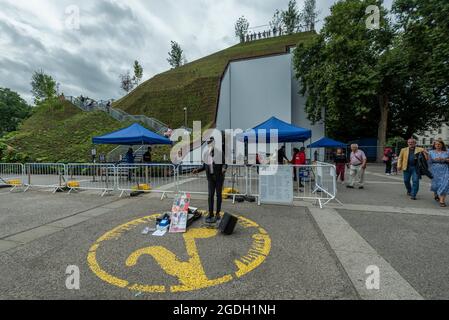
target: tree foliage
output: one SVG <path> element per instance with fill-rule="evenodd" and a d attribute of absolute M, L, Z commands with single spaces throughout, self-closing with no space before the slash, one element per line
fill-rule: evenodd
<path fill-rule="evenodd" d="M 300 26 L 300 14 L 297 8 L 297 5 L 296 0 L 290 0 L 288 4 L 288 8 L 287 10 L 282 12 L 282 17 L 283 25 L 284 25 L 286 29 L 286 33 L 290 35 L 298 31 Z"/>
<path fill-rule="evenodd" d="M 433 126 L 439 126 L 444 117 L 449 122 L 449 60 L 449 43 L 448 39 L 449 31 L 449 2 L 445 0 L 420 1 L 414 0 L 396 0 L 392 8 L 398 22 L 396 28 L 401 36 L 400 51 L 407 62 L 406 66 L 409 77 L 409 83 L 408 90 L 415 92 L 418 100 L 415 107 L 418 110 L 423 110 L 421 105 L 431 105 L 424 110 L 434 116 Z"/>
<path fill-rule="evenodd" d="M 244 42 L 245 37 L 248 32 L 249 27 L 250 25 L 247 19 L 243 16 L 236 21 L 235 26 L 235 36 L 239 38 L 240 40 L 240 42 Z"/>
<path fill-rule="evenodd" d="M 18 93 L 14 92 L 9 89 L 5 88 L 0 88 L 0 137 L 9 132 L 16 131 L 19 124 L 31 114 L 31 107 L 22 99 Z"/>
<path fill-rule="evenodd" d="M 31 83 L 32 89 L 31 91 L 34 97 L 34 103 L 37 105 L 47 100 L 55 98 L 57 93 L 57 84 L 55 80 L 49 75 L 45 74 L 43 70 L 39 70 L 34 72 Z"/>
<path fill-rule="evenodd" d="M 176 42 L 175 41 L 171 41 L 171 51 L 168 53 L 169 57 L 167 60 L 172 68 L 177 68 L 181 66 L 187 62 L 182 49 L 180 45 Z"/>
<path fill-rule="evenodd" d="M 129 71 L 128 70 L 125 74 L 121 74 L 120 76 L 121 88 L 123 90 L 127 93 L 131 92 L 134 88 L 135 84 L 135 79 L 132 77 L 131 76 Z"/>
<path fill-rule="evenodd" d="M 405 138 L 438 122 L 436 118 L 446 109 L 442 103 L 447 95 L 447 72 L 437 72 L 433 67 L 444 68 L 443 60 L 428 58 L 428 53 L 416 54 L 422 49 L 417 42 L 411 42 L 404 30 L 410 26 L 410 19 L 401 27 L 395 26 L 388 18 L 387 11 L 382 5 L 382 1 L 366 0 L 343 0 L 332 6 L 330 16 L 326 18 L 323 29 L 315 41 L 307 45 L 299 45 L 295 52 L 295 68 L 301 84 L 301 93 L 308 95 L 306 105 L 307 113 L 312 121 L 321 120 L 322 108 L 326 109 L 326 128 L 338 138 L 348 140 L 377 134 L 380 145 L 385 145 L 387 136 L 401 135 Z M 370 5 L 377 5 L 380 9 L 380 28 L 372 30 L 366 26 L 367 17 L 366 8 Z M 426 44 L 426 38 L 435 39 L 430 33 L 421 33 L 420 38 Z M 431 44 L 438 48 L 441 38 Z M 411 0 L 402 0 L 397 2 L 418 3 Z M 423 19 L 416 18 L 421 23 Z M 431 1 L 435 4 L 440 1 Z"/>
<path fill-rule="evenodd" d="M 316 0 L 305 0 L 304 7 L 300 15 L 301 25 L 304 31 L 315 31 L 315 26 L 317 22 L 318 14 L 319 14 L 316 9 Z"/>
<path fill-rule="evenodd" d="M 143 75 L 143 68 L 137 60 L 134 63 L 134 75 L 133 79 L 135 83 L 135 84 L 137 87 L 142 79 Z"/>
<path fill-rule="evenodd" d="M 282 12 L 278 9 L 277 8 L 271 20 L 269 23 L 271 29 L 280 30 L 283 26 L 283 21 Z"/>

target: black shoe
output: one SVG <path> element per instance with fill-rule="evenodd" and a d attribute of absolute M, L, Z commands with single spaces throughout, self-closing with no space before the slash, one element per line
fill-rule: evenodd
<path fill-rule="evenodd" d="M 218 212 L 215 217 L 216 221 L 219 222 L 222 218 L 220 214 Z"/>
<path fill-rule="evenodd" d="M 354 189 L 354 187 L 349 185 L 345 187 L 349 188 L 347 189 Z"/>
<path fill-rule="evenodd" d="M 215 224 L 217 221 L 215 217 L 211 216 L 210 216 L 206 218 L 205 221 L 207 224 Z"/>
<path fill-rule="evenodd" d="M 360 186 L 359 189 L 364 189 L 364 187 L 362 186 Z"/>
<path fill-rule="evenodd" d="M 417 198 L 412 196 L 411 199 L 412 200 L 417 200 Z"/>

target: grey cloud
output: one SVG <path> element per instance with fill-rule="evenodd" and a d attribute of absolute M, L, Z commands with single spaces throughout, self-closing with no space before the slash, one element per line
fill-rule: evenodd
<path fill-rule="evenodd" d="M 194 0 L 190 1 L 168 0 L 161 1 L 151 0 L 136 0 L 132 1 L 118 0 L 79 0 L 75 2 L 80 10 L 80 30 L 53 28 L 45 21 L 46 15 L 40 15 L 19 6 L 14 0 L 0 0 L 2 4 L 0 15 L 0 86 L 8 87 L 29 98 L 31 89 L 29 84 L 33 71 L 41 68 L 53 76 L 61 85 L 61 89 L 67 95 L 87 95 L 96 99 L 119 98 L 121 93 L 119 86 L 119 74 L 132 69 L 132 62 L 137 59 L 143 64 L 145 80 L 170 68 L 166 60 L 171 40 L 179 42 L 184 50 L 188 60 L 192 61 L 238 43 L 234 33 L 234 23 L 239 16 L 244 15 L 250 20 L 252 26 L 264 25 L 268 23 L 276 9 L 286 9 L 289 0 L 224 0 L 219 2 L 211 0 Z M 74 3 L 72 0 L 39 0 L 42 11 L 58 15 L 58 19 L 62 21 L 66 7 Z M 317 0 L 317 4 L 322 13 L 322 18 L 329 13 L 329 7 L 335 1 Z M 27 25 L 38 34 L 31 35 L 26 33 L 24 28 L 17 25 Z M 302 7 L 304 1 L 298 1 L 298 8 Z"/>
<path fill-rule="evenodd" d="M 32 52 L 35 50 L 45 51 L 45 47 L 43 45 L 39 40 L 28 35 L 24 31 L 20 31 L 20 30 L 14 26 L 4 21 L 0 21 L 0 33 L 1 37 L 8 38 L 8 45 L 20 47 L 21 49 L 28 50 Z"/>

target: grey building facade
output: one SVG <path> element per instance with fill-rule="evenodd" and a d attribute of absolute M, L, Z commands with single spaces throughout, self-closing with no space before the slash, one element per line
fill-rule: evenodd
<path fill-rule="evenodd" d="M 312 125 L 307 118 L 305 107 L 306 98 L 299 93 L 300 87 L 299 83 L 296 79 L 293 64 L 293 53 L 287 53 L 230 62 L 222 79 L 217 113 L 216 126 L 218 130 L 235 129 L 246 130 L 252 128 L 274 116 L 294 125 L 312 130 L 312 142 L 325 136 L 325 127 L 323 122 Z M 290 151 L 293 146 L 288 144 L 286 149 Z M 324 151 L 320 150 L 320 158 L 324 155 Z M 302 147 L 302 143 L 293 145 Z M 305 145 L 310 144 L 306 141 Z"/>

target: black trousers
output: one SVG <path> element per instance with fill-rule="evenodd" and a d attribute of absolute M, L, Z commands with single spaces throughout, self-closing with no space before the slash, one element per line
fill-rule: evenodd
<path fill-rule="evenodd" d="M 221 211 L 222 203 L 222 192 L 224 181 L 224 176 L 222 175 L 217 175 L 213 174 L 208 176 L 208 195 L 209 211 L 209 215 L 214 215 L 214 203 L 215 193 L 217 193 L 217 213 L 218 215 Z"/>
<path fill-rule="evenodd" d="M 387 174 L 391 174 L 392 172 L 392 162 L 391 160 L 389 161 L 385 161 L 386 168 L 386 172 Z"/>

